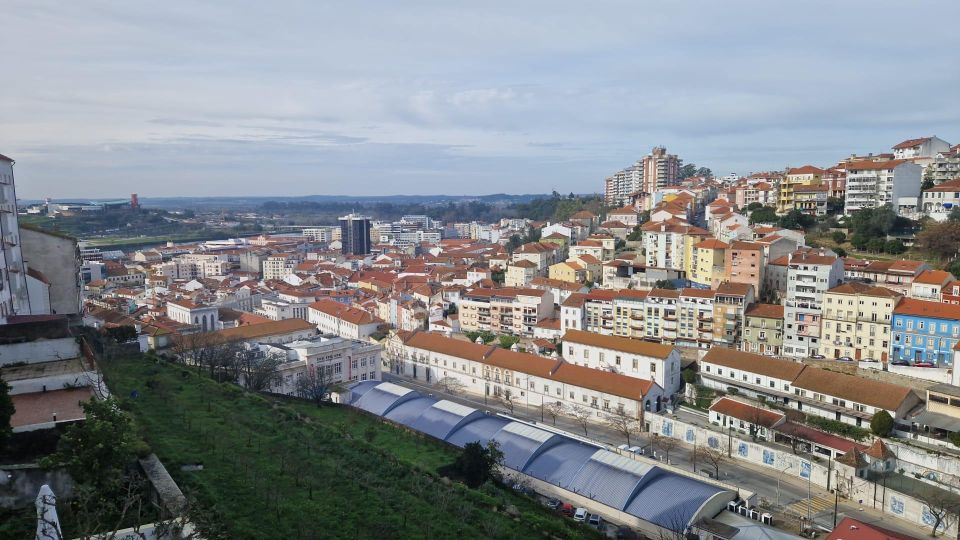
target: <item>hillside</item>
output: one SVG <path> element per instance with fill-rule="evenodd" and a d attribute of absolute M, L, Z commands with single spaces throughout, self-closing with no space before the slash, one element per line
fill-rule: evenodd
<path fill-rule="evenodd" d="M 106 362 L 102 367 L 111 390 L 122 399 L 135 418 L 145 439 L 159 456 L 188 497 L 194 497 L 211 517 L 223 525 L 228 538 L 478 538 L 595 537 L 593 532 L 553 514 L 534 501 L 488 483 L 477 491 L 437 478 L 436 469 L 453 461 L 459 450 L 387 424 L 351 409 L 332 406 L 321 408 L 301 402 L 252 394 L 232 385 L 218 384 L 183 367 L 139 358 Z M 496 509 L 515 504 L 522 516 L 517 520 Z M 203 470 L 186 472 L 180 470 L 183 464 L 203 464 Z"/>

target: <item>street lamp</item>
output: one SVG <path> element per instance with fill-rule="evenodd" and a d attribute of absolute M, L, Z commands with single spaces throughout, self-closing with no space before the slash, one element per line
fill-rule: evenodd
<path fill-rule="evenodd" d="M 777 482 L 777 498 L 776 505 L 779 509 L 780 505 L 780 486 L 782 475 L 785 471 L 792 467 L 792 464 L 788 464 L 779 472 Z"/>

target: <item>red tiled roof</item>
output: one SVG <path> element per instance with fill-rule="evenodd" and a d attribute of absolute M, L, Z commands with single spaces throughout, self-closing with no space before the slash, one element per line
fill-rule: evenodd
<path fill-rule="evenodd" d="M 960 305 L 949 304 L 933 301 L 929 301 L 912 298 L 904 298 L 900 302 L 894 309 L 895 314 L 943 319 L 960 320 Z"/>
<path fill-rule="evenodd" d="M 902 142 L 892 147 L 892 149 L 896 150 L 901 149 L 906 149 L 921 145 L 930 140 L 933 137 L 920 137 L 922 138 L 909 139 Z"/>
<path fill-rule="evenodd" d="M 819 175 L 824 173 L 824 170 L 811 165 L 806 165 L 801 167 L 796 168 L 792 168 L 787 171 L 787 175 L 794 175 L 815 174 Z"/>
<path fill-rule="evenodd" d="M 11 398 L 15 407 L 15 411 L 10 421 L 10 425 L 14 428 L 50 422 L 54 422 L 52 414 L 56 413 L 56 421 L 80 420 L 86 418 L 80 403 L 92 399 L 93 393 L 90 387 L 67 389 L 13 395 Z"/>
<path fill-rule="evenodd" d="M 856 170 L 885 170 L 892 169 L 910 160 L 902 160 L 874 161 L 858 161 L 847 164 L 845 168 L 849 171 Z"/>
<path fill-rule="evenodd" d="M 726 397 L 722 397 L 710 406 L 709 410 L 715 412 L 754 424 L 769 428 L 784 420 L 785 416 L 783 413 L 759 407 Z"/>

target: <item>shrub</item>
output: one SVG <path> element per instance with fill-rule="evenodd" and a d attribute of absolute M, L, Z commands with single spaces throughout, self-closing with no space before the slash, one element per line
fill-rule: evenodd
<path fill-rule="evenodd" d="M 847 237 L 845 233 L 841 231 L 834 231 L 831 236 L 834 242 L 838 244 L 842 244 L 846 241 Z"/>
<path fill-rule="evenodd" d="M 870 424 L 870 428 L 874 435 L 882 437 L 888 436 L 894 427 L 894 420 L 885 410 L 881 410 L 872 417 Z"/>

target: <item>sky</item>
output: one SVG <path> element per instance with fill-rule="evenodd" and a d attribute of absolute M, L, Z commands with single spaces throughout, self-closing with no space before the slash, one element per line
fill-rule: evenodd
<path fill-rule="evenodd" d="M 3 0 L 4 23 L 0 38 L 4 67 L 0 80 L 0 153 L 13 158 L 19 198 L 123 197 L 135 191 L 142 196 L 456 194 L 601 192 L 605 176 L 634 162 L 658 145 L 721 176 L 810 164 L 826 166 L 854 152 L 883 152 L 904 139 L 935 134 L 953 144 L 960 142 L 960 1 L 698 1 L 550 2 L 361 1 L 181 2 Z"/>

